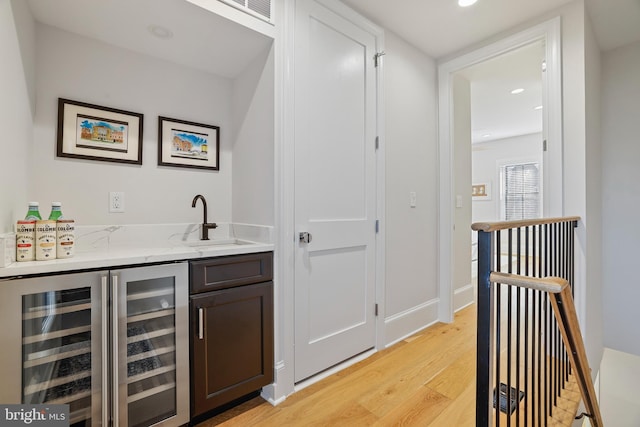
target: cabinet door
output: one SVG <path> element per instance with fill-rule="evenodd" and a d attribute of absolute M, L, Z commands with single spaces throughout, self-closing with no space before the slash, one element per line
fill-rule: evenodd
<path fill-rule="evenodd" d="M 70 426 L 102 426 L 108 416 L 108 407 L 103 387 L 107 380 L 106 355 L 108 351 L 107 311 L 102 307 L 108 285 L 106 272 L 73 274 L 16 280 L 0 283 L 0 312 L 3 318 L 3 325 L 0 329 L 0 341 L 2 348 L 0 363 L 0 402 L 7 404 L 69 404 Z"/>
<path fill-rule="evenodd" d="M 112 288 L 115 311 L 113 324 L 114 362 L 114 393 L 113 418 L 121 426 L 148 426 L 158 424 L 168 426 L 181 425 L 189 421 L 188 305 L 188 266 L 184 263 L 111 271 Z"/>
<path fill-rule="evenodd" d="M 257 390 L 273 381 L 273 282 L 266 282 L 197 295 L 191 298 L 192 322 L 192 402 L 193 408 L 192 415 L 196 416 Z"/>

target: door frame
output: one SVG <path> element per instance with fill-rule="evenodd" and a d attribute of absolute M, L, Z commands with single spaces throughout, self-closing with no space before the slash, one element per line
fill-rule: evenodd
<path fill-rule="evenodd" d="M 295 261 L 297 246 L 294 209 L 295 205 L 295 159 L 294 118 L 295 114 L 294 95 L 294 37 L 296 0 L 284 0 L 278 19 L 281 24 L 276 43 L 276 60 L 275 109 L 276 113 L 275 146 L 275 241 L 274 276 L 275 356 L 275 385 L 263 389 L 263 397 L 276 405 L 295 391 L 294 368 L 295 359 L 294 344 L 294 323 Z M 376 159 L 376 205 L 379 230 L 376 239 L 376 281 L 375 285 L 376 301 L 379 305 L 379 314 L 376 320 L 376 350 L 384 347 L 385 230 L 385 137 L 383 87 L 384 59 L 379 63 L 376 80 L 377 99 L 376 108 L 377 134 L 380 138 Z M 332 11 L 347 19 L 375 36 L 377 53 L 384 50 L 384 33 L 382 29 L 337 0 L 315 0 Z"/>
<path fill-rule="evenodd" d="M 562 133 L 561 30 L 560 17 L 556 17 L 487 45 L 442 63 L 438 67 L 439 101 L 438 105 L 439 117 L 439 165 L 438 258 L 438 278 L 439 296 L 438 317 L 441 322 L 452 322 L 454 313 L 452 275 L 453 267 L 453 239 L 455 204 L 453 164 L 454 160 L 452 138 L 454 121 L 452 99 L 452 77 L 454 73 L 468 67 L 540 40 L 544 41 L 547 64 L 543 89 L 543 137 L 547 142 L 548 149 L 543 154 L 543 216 L 563 216 Z M 560 184 L 551 187 L 551 182 Z"/>

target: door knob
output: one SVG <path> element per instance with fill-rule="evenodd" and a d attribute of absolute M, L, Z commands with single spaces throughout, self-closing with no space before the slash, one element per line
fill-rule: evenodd
<path fill-rule="evenodd" d="M 312 236 L 310 233 L 306 232 L 300 232 L 299 235 L 299 241 L 303 243 L 310 243 L 312 240 Z"/>

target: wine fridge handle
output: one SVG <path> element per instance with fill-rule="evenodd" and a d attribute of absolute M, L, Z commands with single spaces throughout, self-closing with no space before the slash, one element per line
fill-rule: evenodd
<path fill-rule="evenodd" d="M 202 340 L 204 337 L 204 309 L 199 307 L 198 312 L 198 339 Z"/>
<path fill-rule="evenodd" d="M 113 383 L 112 390 L 112 400 L 113 398 L 112 413 L 113 425 L 119 425 L 119 407 L 120 403 L 119 398 L 119 386 L 121 381 L 119 367 L 120 356 L 119 353 L 119 319 L 121 307 L 118 295 L 119 291 L 119 274 L 112 274 L 111 277 L 111 300 L 112 312 L 111 316 L 112 348 L 112 379 Z"/>
<path fill-rule="evenodd" d="M 109 415 L 110 411 L 109 406 L 109 393 L 107 392 L 109 383 L 109 360 L 108 356 L 109 352 L 109 343 L 108 339 L 109 335 L 109 325 L 108 300 L 109 296 L 108 289 L 109 282 L 106 274 L 101 277 L 101 346 L 101 355 L 102 369 L 101 373 L 102 383 L 102 426 L 109 426 Z"/>

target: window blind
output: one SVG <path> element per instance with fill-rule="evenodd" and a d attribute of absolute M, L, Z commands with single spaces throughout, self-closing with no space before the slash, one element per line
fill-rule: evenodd
<path fill-rule="evenodd" d="M 531 219 L 540 217 L 540 196 L 539 173 L 539 163 L 527 163 L 525 164 L 519 164 L 507 165 L 503 167 L 504 214 L 507 221 L 514 220 Z"/>

